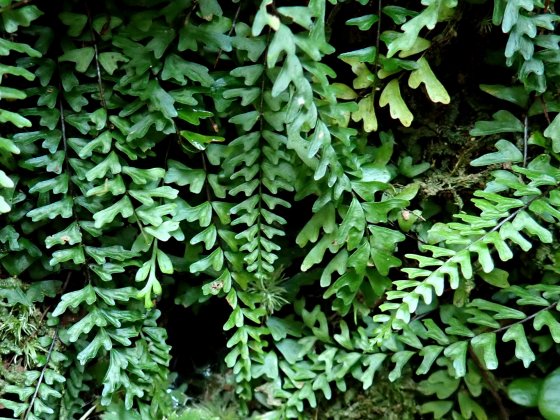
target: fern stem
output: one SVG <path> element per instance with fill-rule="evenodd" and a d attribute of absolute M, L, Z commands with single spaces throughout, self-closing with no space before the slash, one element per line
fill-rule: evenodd
<path fill-rule="evenodd" d="M 105 96 L 102 79 L 99 61 L 99 55 L 96 36 L 92 25 L 91 13 L 88 5 L 85 2 L 85 7 L 86 9 L 89 28 L 93 45 L 96 70 L 97 75 L 99 92 L 100 96 L 100 101 L 103 108 L 107 111 L 106 103 L 105 100 Z"/>
<path fill-rule="evenodd" d="M 528 145 L 528 113 L 526 113 L 524 120 L 524 128 L 523 149 L 523 167 L 525 168 L 527 165 Z"/>
<path fill-rule="evenodd" d="M 231 27 L 228 33 L 228 37 L 231 36 L 232 32 L 233 32 L 238 19 L 241 7 L 241 5 L 239 5 L 237 9 L 234 17 L 231 24 Z M 220 59 L 223 52 L 223 48 L 220 48 L 217 55 L 216 59 L 214 63 L 213 68 L 215 70 L 218 64 Z"/>
<path fill-rule="evenodd" d="M 70 169 L 68 161 L 68 149 L 67 142 L 66 123 L 63 103 L 62 102 L 63 90 L 62 83 L 63 82 L 59 81 L 59 89 L 61 93 L 61 98 L 58 100 L 60 116 L 61 131 L 62 137 L 63 148 L 65 156 L 64 157 L 64 164 L 68 172 L 70 172 Z M 72 196 L 72 187 L 73 189 L 72 183 L 69 183 L 69 191 Z M 60 72 L 59 75 L 60 78 Z"/>
<path fill-rule="evenodd" d="M 460 250 L 462 251 L 471 247 L 475 244 L 479 242 L 484 240 L 487 236 L 496 231 L 500 229 L 503 225 L 511 220 L 518 214 L 522 211 L 526 209 L 535 199 L 540 196 L 536 196 L 529 201 L 525 204 L 506 217 L 496 225 L 489 231 L 482 235 L 480 237 L 473 241 L 462 249 Z M 435 270 L 434 269 L 434 273 L 437 272 L 445 267 L 445 262 Z M 450 257 L 446 262 L 450 260 L 454 257 Z"/>
<path fill-rule="evenodd" d="M 555 302 L 550 304 L 549 306 L 542 308 L 538 311 L 523 319 L 504 326 L 497 329 L 493 331 L 492 332 L 496 334 L 498 333 L 506 330 L 517 324 L 522 324 L 536 317 L 539 313 L 552 309 L 552 308 L 560 303 L 559 300 Z"/>
<path fill-rule="evenodd" d="M 376 89 L 379 78 L 377 74 L 379 66 L 379 52 L 381 32 L 382 14 L 382 0 L 378 0 L 378 9 L 377 13 L 378 15 L 376 39 L 376 52 L 374 66 L 374 70 L 375 78 L 374 85 L 372 90 L 375 94 L 375 89 Z"/>

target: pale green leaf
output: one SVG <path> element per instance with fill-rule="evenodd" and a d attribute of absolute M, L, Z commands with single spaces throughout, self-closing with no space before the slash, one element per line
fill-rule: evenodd
<path fill-rule="evenodd" d="M 380 97 L 379 104 L 382 107 L 389 105 L 391 117 L 394 119 L 399 119 L 404 126 L 409 127 L 411 124 L 414 117 L 402 98 L 399 85 L 398 79 L 392 79 L 384 89 Z"/>
<path fill-rule="evenodd" d="M 416 70 L 412 71 L 409 77 L 408 84 L 411 88 L 415 89 L 422 83 L 425 85 L 428 95 L 433 102 L 439 102 L 445 104 L 449 104 L 450 100 L 449 94 L 430 68 L 429 64 L 425 58 L 421 57 L 417 62 L 419 67 Z"/>

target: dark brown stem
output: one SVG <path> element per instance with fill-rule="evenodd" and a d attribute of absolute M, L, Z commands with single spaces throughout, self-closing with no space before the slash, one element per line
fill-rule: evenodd
<path fill-rule="evenodd" d="M 547 121 L 549 125 L 551 124 L 551 120 L 548 112 L 548 108 L 546 102 L 543 97 L 542 95 L 540 96 L 539 97 L 539 101 L 540 99 L 542 105 L 544 114 Z"/>
<path fill-rule="evenodd" d="M 507 410 L 504 405 L 495 382 L 489 371 L 484 367 L 475 352 L 470 343 L 468 347 L 469 354 L 471 358 L 476 365 L 480 372 L 482 377 L 494 399 L 495 400 L 499 410 L 499 416 L 500 420 L 509 420 L 509 414 Z"/>

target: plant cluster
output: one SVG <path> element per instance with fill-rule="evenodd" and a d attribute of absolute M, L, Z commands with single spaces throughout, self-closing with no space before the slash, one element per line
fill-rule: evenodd
<path fill-rule="evenodd" d="M 555 33 L 560 19 L 554 0 L 307 1 L 129 0 L 43 2 L 0 0 L 0 165 L 0 416 L 25 419 L 122 418 L 340 418 L 348 404 L 355 418 L 508 418 L 514 412 L 560 420 L 560 379 L 557 362 L 560 351 L 560 250 L 556 241 L 560 219 L 560 36 Z M 227 304 L 221 389 L 194 397 L 189 379 L 174 373 L 169 315 L 175 305 L 193 310 Z M 476 46 L 483 69 L 469 68 L 472 74 L 452 74 L 445 54 L 466 60 L 456 46 L 474 34 L 487 43 Z M 181 330 L 192 348 L 206 340 Z M 211 406 L 226 393 L 228 404 Z"/>

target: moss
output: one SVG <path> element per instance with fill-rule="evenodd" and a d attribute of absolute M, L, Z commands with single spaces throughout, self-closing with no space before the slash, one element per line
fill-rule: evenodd
<path fill-rule="evenodd" d="M 419 413 L 419 406 L 416 401 L 415 383 L 409 378 L 404 379 L 393 382 L 388 381 L 386 374 L 377 374 L 373 384 L 367 391 L 361 391 L 358 387 L 350 389 L 339 398 L 327 409 L 315 417 L 336 420 L 348 419 L 363 420 L 369 419 L 390 420 L 405 420 L 414 419 Z"/>

